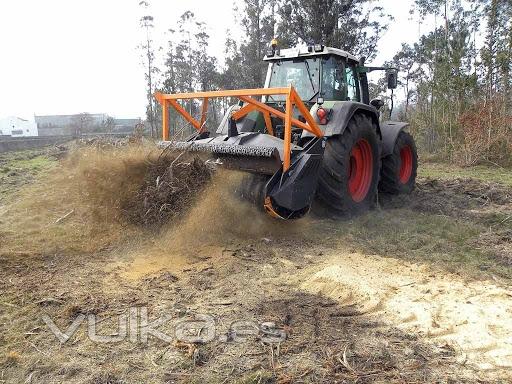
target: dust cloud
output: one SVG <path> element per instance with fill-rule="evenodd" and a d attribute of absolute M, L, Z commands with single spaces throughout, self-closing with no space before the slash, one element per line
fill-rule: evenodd
<path fill-rule="evenodd" d="M 165 269 L 177 272 L 189 263 L 204 259 L 213 259 L 221 257 L 226 248 L 238 242 L 254 241 L 270 241 L 276 238 L 282 239 L 305 235 L 310 228 L 311 222 L 307 219 L 296 221 L 284 221 L 273 218 L 266 214 L 263 210 L 244 200 L 240 197 L 239 190 L 244 180 L 244 174 L 238 172 L 218 170 L 208 187 L 199 194 L 195 203 L 181 220 L 171 222 L 146 246 L 132 254 L 133 260 L 125 275 L 132 278 L 137 278 L 150 273 Z"/>

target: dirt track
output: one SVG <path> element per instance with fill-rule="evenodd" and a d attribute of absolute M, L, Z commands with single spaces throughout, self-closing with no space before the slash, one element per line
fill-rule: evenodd
<path fill-rule="evenodd" d="M 4 203 L 0 237 L 3 241 L 0 276 L 0 348 L 1 356 L 0 382 L 140 383 L 145 382 L 279 383 L 340 382 L 355 383 L 512 382 L 511 236 L 512 188 L 469 180 L 421 180 L 414 195 L 404 200 L 380 198 L 382 209 L 350 221 L 330 221 L 313 217 L 287 226 L 273 221 L 240 202 L 224 198 L 237 179 L 234 175 L 231 184 L 222 179 L 203 195 L 185 219 L 155 235 L 125 228 L 127 236 L 111 233 L 103 239 L 77 235 L 87 217 L 74 214 L 60 222 L 32 214 L 30 238 L 16 237 L 5 225 L 18 210 Z M 167 313 L 172 317 L 157 329 L 173 337 L 170 343 L 151 338 L 147 343 L 136 342 L 98 343 L 87 338 L 87 319 L 69 341 L 61 345 L 41 318 L 46 313 L 63 330 L 80 314 L 95 314 L 100 321 L 97 331 L 104 336 L 117 331 L 118 314 L 127 314 L 130 307 L 147 308 L 150 320 Z M 204 315 L 213 318 L 215 340 L 194 343 L 179 341 L 176 331 L 185 320 L 190 335 L 207 337 L 212 328 Z M 89 248 L 75 243 L 74 248 L 56 249 L 46 247 L 62 234 L 89 242 Z M 57 220 L 70 210 L 64 198 L 55 207 L 49 201 L 46 210 Z M 269 337 L 278 337 L 283 342 L 269 342 Z M 242 327 L 250 335 L 240 336 Z"/>

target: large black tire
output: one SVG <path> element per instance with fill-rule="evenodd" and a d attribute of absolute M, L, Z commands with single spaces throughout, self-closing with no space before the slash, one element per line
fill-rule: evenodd
<path fill-rule="evenodd" d="M 320 207 L 319 212 L 332 216 L 353 216 L 367 211 L 375 205 L 376 201 L 380 169 L 380 145 L 375 126 L 370 118 L 362 114 L 355 114 L 342 135 L 329 138 L 326 144 L 323 162 L 320 172 L 316 198 Z"/>
<path fill-rule="evenodd" d="M 398 136 L 392 154 L 382 159 L 382 164 L 381 177 L 379 185 L 379 191 L 388 194 L 409 194 L 414 190 L 416 181 L 418 162 L 417 149 L 413 137 L 405 131 L 401 131 Z"/>

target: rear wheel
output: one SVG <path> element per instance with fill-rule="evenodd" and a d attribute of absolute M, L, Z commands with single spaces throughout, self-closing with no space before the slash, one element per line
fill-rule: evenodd
<path fill-rule="evenodd" d="M 414 190 L 418 164 L 417 151 L 413 137 L 405 131 L 401 131 L 398 136 L 392 154 L 383 158 L 382 163 L 381 179 L 379 185 L 379 190 L 384 193 L 393 194 L 406 194 L 410 193 Z"/>
<path fill-rule="evenodd" d="M 355 114 L 342 135 L 328 139 L 325 150 L 323 163 L 320 171 L 319 184 L 317 191 L 317 199 L 324 212 L 337 215 L 354 215 L 368 210 L 375 204 L 380 166 L 380 150 L 375 127 L 370 118 L 360 114 Z"/>

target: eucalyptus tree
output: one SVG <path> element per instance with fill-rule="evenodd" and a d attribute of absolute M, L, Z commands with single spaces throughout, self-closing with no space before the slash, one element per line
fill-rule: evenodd
<path fill-rule="evenodd" d="M 139 46 L 143 54 L 145 70 L 146 90 L 147 103 L 146 112 L 147 120 L 150 125 L 151 136 L 154 137 L 156 132 L 155 123 L 155 107 L 154 103 L 155 77 L 159 72 L 158 68 L 155 64 L 155 50 L 153 45 L 152 34 L 154 27 L 154 17 L 148 13 L 150 6 L 149 1 L 144 0 L 139 2 L 139 4 L 145 13 L 140 19 L 140 27 L 145 31 L 145 39 Z"/>
<path fill-rule="evenodd" d="M 383 7 L 373 5 L 373 1 L 367 0 L 280 0 L 278 14 L 280 18 L 278 22 L 278 34 L 285 36 L 289 43 L 319 43 L 343 49 L 359 56 L 364 56 L 372 60 L 376 55 L 378 42 L 387 29 L 392 16 L 385 13 Z"/>

